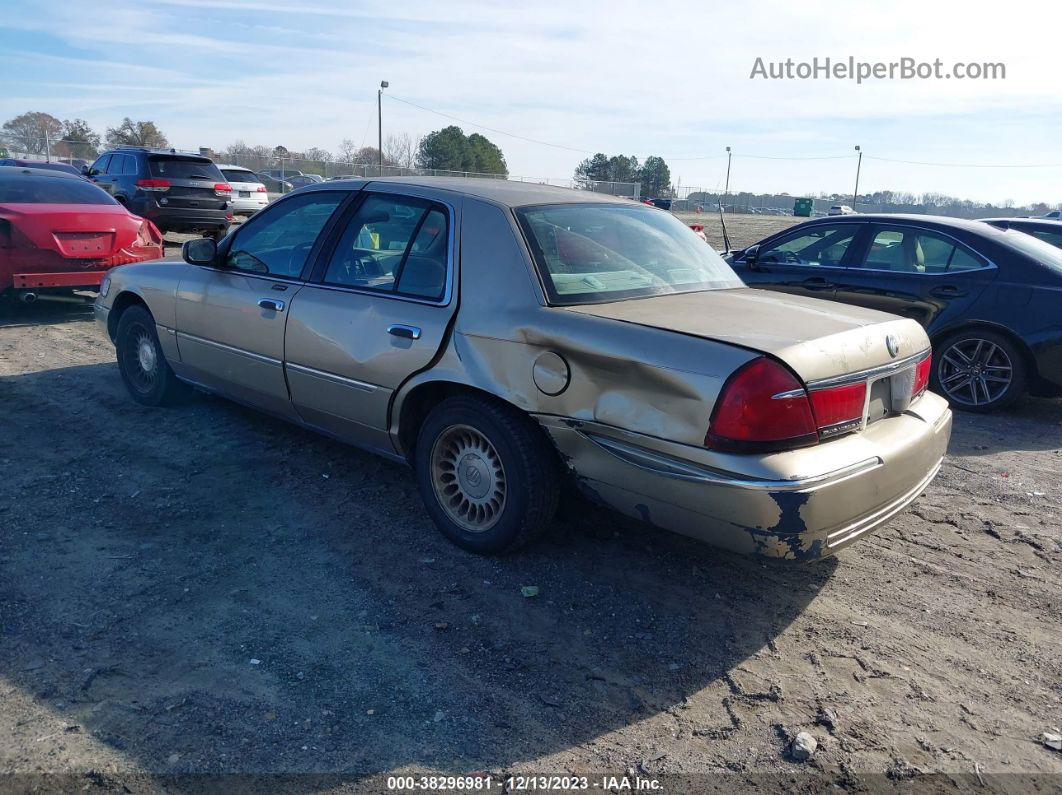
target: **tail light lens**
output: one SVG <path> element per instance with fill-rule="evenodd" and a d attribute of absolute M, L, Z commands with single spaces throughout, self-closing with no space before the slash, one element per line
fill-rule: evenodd
<path fill-rule="evenodd" d="M 862 424 L 866 400 L 867 382 L 860 382 L 827 389 L 815 390 L 809 394 L 820 438 L 826 438 L 850 431 Z"/>
<path fill-rule="evenodd" d="M 264 185 L 260 185 L 256 188 L 256 192 L 265 193 L 268 191 Z"/>
<path fill-rule="evenodd" d="M 226 214 L 226 220 L 230 221 L 234 220 L 234 215 L 231 211 Z"/>
<path fill-rule="evenodd" d="M 917 398 L 927 390 L 932 364 L 932 355 L 930 354 L 916 365 L 914 382 L 912 392 L 912 398 Z"/>
<path fill-rule="evenodd" d="M 166 192 L 171 186 L 170 181 L 163 179 L 142 179 L 137 181 L 136 185 L 140 189 L 151 192 Z"/>
<path fill-rule="evenodd" d="M 762 357 L 742 365 L 727 381 L 714 407 L 705 441 L 706 447 L 731 452 L 766 452 L 810 445 L 818 443 L 818 435 L 810 401 L 803 386 L 792 373 L 776 361 Z"/>
<path fill-rule="evenodd" d="M 222 197 L 226 197 L 231 195 L 232 191 L 231 185 L 227 183 L 218 183 L 214 185 L 214 190 L 216 195 Z"/>
<path fill-rule="evenodd" d="M 161 233 L 155 225 L 150 221 L 144 220 L 138 231 L 137 247 L 151 247 L 161 245 L 163 240 Z"/>

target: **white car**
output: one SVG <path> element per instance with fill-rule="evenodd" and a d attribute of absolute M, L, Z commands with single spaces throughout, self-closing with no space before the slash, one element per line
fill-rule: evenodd
<path fill-rule="evenodd" d="M 218 167 L 232 188 L 231 201 L 231 207 L 233 214 L 250 216 L 267 205 L 269 201 L 267 190 L 265 186 L 254 172 L 246 168 L 234 165 L 223 165 L 219 164 Z"/>
<path fill-rule="evenodd" d="M 856 214 L 856 211 L 848 205 L 835 205 L 830 207 L 827 214 L 830 216 L 834 216 Z"/>

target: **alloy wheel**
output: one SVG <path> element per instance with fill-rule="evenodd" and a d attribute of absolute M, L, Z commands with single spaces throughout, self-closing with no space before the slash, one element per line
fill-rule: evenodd
<path fill-rule="evenodd" d="M 942 354 L 938 372 L 940 386 L 949 399 L 966 406 L 985 406 L 998 400 L 1006 393 L 1013 380 L 1013 363 L 1005 349 L 992 341 L 978 338 L 967 338 L 956 342 L 945 350 Z"/>

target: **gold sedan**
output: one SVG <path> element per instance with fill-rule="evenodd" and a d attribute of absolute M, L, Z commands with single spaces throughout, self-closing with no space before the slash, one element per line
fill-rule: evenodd
<path fill-rule="evenodd" d="M 747 288 L 715 252 L 668 212 L 592 193 L 498 180 L 397 178 L 331 182 L 302 189 L 273 203 L 221 241 L 190 240 L 179 260 L 124 266 L 109 272 L 95 306 L 96 317 L 116 347 L 121 376 L 136 402 L 159 406 L 192 384 L 413 466 L 427 511 L 442 532 L 462 548 L 485 554 L 515 549 L 541 533 L 552 520 L 565 477 L 585 494 L 627 515 L 734 550 L 801 560 L 828 555 L 882 524 L 910 504 L 936 475 L 949 439 L 952 417 L 944 400 L 926 390 L 930 364 L 929 340 L 917 322 L 872 310 Z"/>

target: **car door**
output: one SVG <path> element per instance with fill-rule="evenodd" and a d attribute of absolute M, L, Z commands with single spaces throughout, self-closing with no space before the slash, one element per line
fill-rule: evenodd
<path fill-rule="evenodd" d="M 313 254 L 323 243 L 329 223 L 339 207 L 353 195 L 348 191 L 306 192 L 269 207 L 239 228 L 219 253 L 216 267 L 194 267 L 178 284 L 176 307 L 176 332 L 182 375 L 203 385 L 279 415 L 294 418 L 283 367 L 285 326 L 291 302 L 301 287 Z"/>
<path fill-rule="evenodd" d="M 433 199 L 430 191 L 411 187 L 400 190 L 381 187 L 365 194 L 337 225 L 330 248 L 322 258 L 311 281 L 293 298 L 286 335 L 286 369 L 294 406 L 304 421 L 349 441 L 379 450 L 394 452 L 387 432 L 389 406 L 393 392 L 412 374 L 429 366 L 446 339 L 455 310 L 455 240 L 460 226 L 456 206 Z"/>
<path fill-rule="evenodd" d="M 737 258 L 733 264 L 735 271 L 750 286 L 792 294 L 829 299 L 834 297 L 837 273 L 850 264 L 854 245 L 866 223 L 840 220 L 833 223 L 801 225 L 790 232 L 760 245 L 751 263 L 748 256 Z"/>
<path fill-rule="evenodd" d="M 117 156 L 108 153 L 98 158 L 93 164 L 91 170 L 97 173 L 90 174 L 90 180 L 109 193 L 113 195 L 113 177 L 108 174 L 109 163 Z"/>
<path fill-rule="evenodd" d="M 911 224 L 877 223 L 870 226 L 858 264 L 837 274 L 836 300 L 880 310 L 915 319 L 930 331 L 944 326 L 967 310 L 996 275 L 996 269 L 987 259 L 968 246 L 943 232 Z"/>

